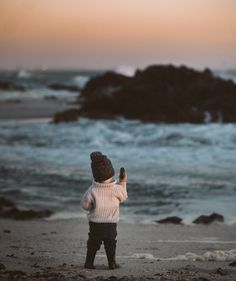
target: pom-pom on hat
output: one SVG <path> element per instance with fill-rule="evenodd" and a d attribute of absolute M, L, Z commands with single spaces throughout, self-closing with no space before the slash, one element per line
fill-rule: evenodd
<path fill-rule="evenodd" d="M 94 179 L 97 182 L 102 182 L 114 176 L 114 169 L 111 162 L 107 157 L 107 156 L 98 151 L 97 151 L 90 154 L 91 162 L 91 167 Z"/>

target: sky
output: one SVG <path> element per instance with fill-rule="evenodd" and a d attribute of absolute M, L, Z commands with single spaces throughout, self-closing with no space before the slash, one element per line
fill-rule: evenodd
<path fill-rule="evenodd" d="M 49 68 L 88 69 L 110 69 L 122 66 L 133 67 L 143 67 L 150 64 L 161 63 L 185 64 L 199 68 L 206 67 L 223 69 L 236 67 L 236 0 L 231 0 L 0 0 L 0 68 L 23 68 L 28 69 L 37 68 L 47 64 Z"/>

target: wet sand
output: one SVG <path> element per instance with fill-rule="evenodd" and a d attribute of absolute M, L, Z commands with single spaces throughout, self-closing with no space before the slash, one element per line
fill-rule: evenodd
<path fill-rule="evenodd" d="M 0 280 L 124 280 L 183 280 L 203 280 L 225 280 L 236 281 L 236 267 L 228 266 L 236 258 L 221 254 L 217 259 L 212 256 L 207 257 L 204 253 L 219 250 L 227 254 L 229 250 L 236 249 L 236 225 L 214 224 L 209 226 L 199 225 L 188 226 L 184 225 L 150 225 L 119 223 L 118 228 L 117 262 L 121 265 L 120 269 L 108 270 L 104 247 L 98 252 L 95 262 L 96 270 L 87 270 L 83 268 L 86 251 L 86 245 L 88 226 L 86 219 L 57 220 L 49 221 L 45 220 L 17 221 L 0 219 Z M 186 258 L 188 252 L 194 253 L 203 259 L 198 261 Z"/>
<path fill-rule="evenodd" d="M 19 119 L 52 118 L 55 113 L 60 112 L 75 106 L 71 103 L 65 101 L 54 99 L 40 99 L 18 100 L 0 101 L 0 120 L 12 119 L 16 120 Z"/>

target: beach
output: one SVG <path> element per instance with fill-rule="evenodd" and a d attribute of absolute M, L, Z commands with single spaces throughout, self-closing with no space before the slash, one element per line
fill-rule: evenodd
<path fill-rule="evenodd" d="M 98 280 L 116 280 L 199 281 L 236 280 L 236 267 L 229 265 L 236 261 L 235 186 L 235 157 L 233 153 L 236 142 L 236 127 L 234 123 L 184 124 L 144 123 L 139 120 L 129 120 L 121 117 L 111 120 L 98 120 L 81 117 L 75 122 L 55 125 L 50 123 L 55 113 L 74 107 L 77 96 L 74 93 L 50 90 L 43 84 L 38 86 L 38 73 L 28 80 L 29 89 L 24 92 L 1 91 L 2 99 L 0 103 L 0 149 L 1 153 L 0 176 L 0 196 L 13 202 L 12 209 L 42 211 L 48 209 L 52 215 L 46 219 L 16 220 L 0 218 L 0 280 Z M 87 270 L 83 268 L 85 259 L 88 228 L 86 217 L 80 206 L 81 197 L 90 185 L 92 180 L 89 154 L 95 150 L 104 152 L 112 161 L 116 174 L 123 165 L 128 173 L 128 199 L 121 207 L 121 220 L 118 226 L 117 262 L 121 265 L 121 269 L 109 270 L 103 245 L 95 260 L 96 270 Z M 214 212 L 221 214 L 223 223 L 213 223 L 209 225 L 193 224 L 193 220 L 202 215 L 208 215 Z M 180 225 L 158 224 L 157 221 L 171 216 L 179 216 L 182 220 Z M 44 74 L 47 84 L 61 80 L 62 72 Z M 66 72 L 67 78 L 73 81 L 78 78 L 78 74 Z M 31 82 L 36 84 L 31 90 Z"/>
<path fill-rule="evenodd" d="M 0 262 L 0 280 L 163 280 L 213 280 L 225 280 L 236 281 L 236 268 L 228 265 L 235 260 L 236 244 L 236 225 L 214 224 L 209 226 L 199 225 L 158 225 L 128 224 L 121 221 L 118 225 L 117 262 L 121 265 L 121 269 L 107 270 L 107 262 L 103 245 L 97 255 L 95 262 L 96 270 L 88 270 L 83 268 L 85 258 L 88 227 L 87 219 L 14 221 L 1 219 L 0 224 Z M 16 279 L 6 279 L 10 276 Z"/>
<path fill-rule="evenodd" d="M 51 119 L 55 113 L 60 112 L 73 107 L 73 105 L 65 101 L 58 100 L 54 98 L 49 98 L 45 99 L 41 99 L 33 100 L 35 99 L 22 100 L 18 100 L 0 101 L 0 120 L 9 120 L 30 119 L 40 119 L 44 118 Z"/>

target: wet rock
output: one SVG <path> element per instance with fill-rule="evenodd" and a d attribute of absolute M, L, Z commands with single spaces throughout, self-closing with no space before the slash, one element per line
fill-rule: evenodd
<path fill-rule="evenodd" d="M 227 271 L 221 268 L 218 268 L 216 271 L 216 273 L 223 276 L 227 275 Z"/>
<path fill-rule="evenodd" d="M 210 214 L 212 215 L 202 215 L 197 218 L 193 221 L 193 223 L 198 224 L 209 224 L 216 221 L 220 222 L 224 222 L 224 217 L 222 215 L 215 213 Z"/>
<path fill-rule="evenodd" d="M 6 257 L 14 258 L 15 256 L 15 254 L 13 253 L 11 254 L 7 254 Z"/>
<path fill-rule="evenodd" d="M 4 212 L 0 212 L 0 217 L 4 218 L 8 218 L 18 220 L 23 220 L 36 219 L 48 217 L 53 214 L 52 213 L 50 210 L 34 211 L 36 210 L 20 210 L 17 208 L 12 208 L 9 210 Z"/>
<path fill-rule="evenodd" d="M 18 209 L 12 201 L 8 200 L 3 197 L 0 197 L 0 218 L 14 219 L 17 220 L 26 220 L 40 218 L 44 218 L 49 216 L 53 214 L 52 213 L 50 210 L 38 210 L 40 211 L 32 210 L 22 210 Z M 6 231 L 4 232 L 9 233 L 11 232 L 6 232 Z"/>
<path fill-rule="evenodd" d="M 63 122 L 73 122 L 78 120 L 79 114 L 79 110 L 77 108 L 74 108 L 61 112 L 55 114 L 52 121 L 53 124 L 57 124 Z"/>
<path fill-rule="evenodd" d="M 0 209 L 6 207 L 13 207 L 14 205 L 15 204 L 11 201 L 5 198 L 0 196 Z"/>
<path fill-rule="evenodd" d="M 48 85 L 48 88 L 55 90 L 64 90 L 72 92 L 79 92 L 81 89 L 79 87 L 72 85 L 67 85 L 58 83 L 55 83 Z"/>
<path fill-rule="evenodd" d="M 152 65 L 141 71 L 139 69 L 132 78 L 112 72 L 108 72 L 100 76 L 92 78 L 81 92 L 81 115 L 93 118 L 114 118 L 121 116 L 132 119 L 138 119 L 144 121 L 149 121 L 171 123 L 177 123 L 188 122 L 193 123 L 216 122 L 236 122 L 236 112 L 234 106 L 236 102 L 236 86 L 232 81 L 228 81 L 215 77 L 209 69 L 202 71 L 193 70 L 184 66 L 178 67 L 171 65 Z"/>
<path fill-rule="evenodd" d="M 231 266 L 236 266 L 236 261 L 232 262 L 228 265 Z"/>
<path fill-rule="evenodd" d="M 171 216 L 173 217 L 168 217 L 164 219 L 158 220 L 156 221 L 161 224 L 167 223 L 176 224 L 182 224 L 182 218 L 181 218 L 177 216 Z"/>
<path fill-rule="evenodd" d="M 6 268 L 4 264 L 2 263 L 0 263 L 0 271 L 3 270 L 7 269 Z"/>
<path fill-rule="evenodd" d="M 13 90 L 20 91 L 25 91 L 25 87 L 24 87 L 21 85 L 17 85 L 12 82 L 4 80 L 0 80 L 0 90 L 9 91 L 15 91 Z"/>

